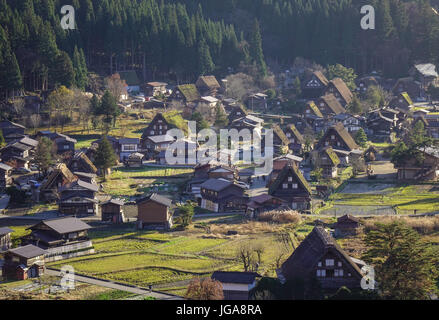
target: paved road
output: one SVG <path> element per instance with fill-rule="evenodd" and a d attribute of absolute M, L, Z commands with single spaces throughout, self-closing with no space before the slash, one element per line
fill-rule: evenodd
<path fill-rule="evenodd" d="M 147 297 L 153 297 L 159 300 L 183 300 L 183 298 L 158 292 L 153 291 L 151 292 L 147 289 L 137 287 L 133 287 L 113 282 L 101 279 L 95 278 L 86 277 L 75 274 L 75 281 L 86 283 L 94 285 L 128 292 L 140 295 Z M 60 276 L 59 270 L 46 268 L 46 274 L 52 276 Z"/>

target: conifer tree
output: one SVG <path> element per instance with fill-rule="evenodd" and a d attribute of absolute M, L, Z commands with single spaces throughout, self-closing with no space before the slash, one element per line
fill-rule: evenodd
<path fill-rule="evenodd" d="M 105 182 L 106 180 L 106 174 L 109 168 L 117 164 L 117 157 L 113 148 L 108 140 L 106 136 L 103 136 L 96 151 L 96 154 L 94 163 L 96 167 L 100 169 Z"/>

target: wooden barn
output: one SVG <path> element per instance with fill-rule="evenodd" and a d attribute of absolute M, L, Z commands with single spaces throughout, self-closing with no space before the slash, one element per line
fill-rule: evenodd
<path fill-rule="evenodd" d="M 337 222 L 334 227 L 335 231 L 333 236 L 338 237 L 355 236 L 356 235 L 363 229 L 359 219 L 351 215 L 347 214 L 337 219 Z"/>
<path fill-rule="evenodd" d="M 34 245 L 26 245 L 13 249 L 9 249 L 4 256 L 4 263 L 2 273 L 3 277 L 9 280 L 25 280 L 31 278 L 36 278 L 44 274 L 45 270 L 45 257 L 46 251 Z"/>
<path fill-rule="evenodd" d="M 170 208 L 172 204 L 172 200 L 169 199 L 156 193 L 148 196 L 140 199 L 136 201 L 138 208 L 138 214 L 137 227 L 140 229 L 154 229 L 171 230 L 173 223 L 172 218 L 172 214 Z"/>
<path fill-rule="evenodd" d="M 111 199 L 107 201 L 106 201 L 101 204 L 101 217 L 102 221 L 116 223 L 114 224 L 124 223 L 125 221 L 124 208 L 124 201 L 121 199 Z"/>

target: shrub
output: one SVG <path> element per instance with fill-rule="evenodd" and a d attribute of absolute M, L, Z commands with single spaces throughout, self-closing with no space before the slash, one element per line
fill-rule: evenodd
<path fill-rule="evenodd" d="M 296 211 L 288 210 L 282 211 L 275 210 L 271 211 L 265 212 L 259 215 L 258 219 L 259 221 L 270 222 L 285 224 L 288 223 L 293 223 L 297 224 L 301 221 L 301 217 L 299 213 Z"/>

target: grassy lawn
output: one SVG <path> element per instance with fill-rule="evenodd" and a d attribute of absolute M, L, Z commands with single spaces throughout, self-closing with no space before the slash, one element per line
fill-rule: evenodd
<path fill-rule="evenodd" d="M 150 285 L 159 285 L 164 288 L 169 288 L 171 293 L 184 294 L 185 290 L 180 282 L 175 289 L 173 283 L 198 277 L 210 276 L 215 270 L 231 270 L 242 271 L 242 264 L 237 255 L 238 248 L 245 244 L 261 244 L 263 251 L 259 272 L 263 274 L 275 275 L 275 259 L 285 250 L 277 235 L 277 230 L 284 227 L 274 227 L 267 224 L 265 227 L 251 225 L 233 217 L 219 217 L 199 221 L 212 225 L 213 234 L 207 234 L 203 228 L 192 228 L 188 230 L 169 233 L 134 231 L 130 228 L 114 228 L 91 230 L 90 236 L 93 241 L 96 253 L 92 255 L 50 263 L 49 266 L 59 268 L 67 264 L 73 266 L 77 273 L 146 287 Z M 239 230 L 239 235 L 230 237 L 217 233 L 228 228 Z"/>
<path fill-rule="evenodd" d="M 103 182 L 104 187 L 104 191 L 108 194 L 115 196 L 124 196 L 126 197 L 148 193 L 152 191 L 171 194 L 175 196 L 181 185 L 188 179 L 193 172 L 193 169 L 187 168 L 169 168 L 147 167 L 141 168 L 119 168 L 113 171 L 111 175 L 107 177 L 107 181 Z"/>
<path fill-rule="evenodd" d="M 331 195 L 330 200 L 340 205 L 363 206 L 377 205 L 388 206 L 394 206 L 397 210 L 408 211 L 418 210 L 420 212 L 430 212 L 439 211 L 439 194 L 435 185 L 402 185 L 396 185 L 383 189 L 378 192 L 349 193 L 348 187 L 341 192 Z M 370 184 L 370 188 L 374 188 L 374 184 Z"/>

